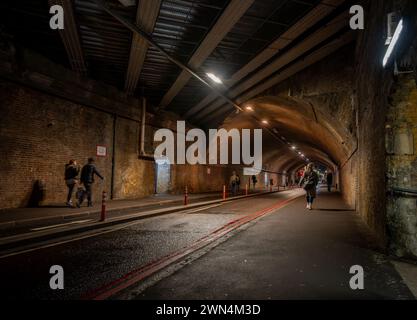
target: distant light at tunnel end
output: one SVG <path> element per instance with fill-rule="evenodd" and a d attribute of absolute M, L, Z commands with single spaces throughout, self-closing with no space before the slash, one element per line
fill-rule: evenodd
<path fill-rule="evenodd" d="M 206 73 L 207 76 L 214 82 L 218 84 L 222 84 L 223 83 L 221 79 L 212 73 Z"/>

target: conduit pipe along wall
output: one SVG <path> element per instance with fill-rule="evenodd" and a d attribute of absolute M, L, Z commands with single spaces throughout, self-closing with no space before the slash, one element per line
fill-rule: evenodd
<path fill-rule="evenodd" d="M 147 101 L 145 97 L 142 97 L 142 112 L 141 117 L 140 136 L 139 157 L 140 158 L 146 160 L 154 161 L 154 155 L 152 154 L 147 154 L 145 150 L 145 145 L 146 121 L 146 117 Z"/>
<path fill-rule="evenodd" d="M 146 99 L 144 96 L 142 99 L 142 115 L 141 122 L 140 141 L 140 155 L 145 155 L 145 128 L 146 122 L 145 124 L 146 118 Z"/>

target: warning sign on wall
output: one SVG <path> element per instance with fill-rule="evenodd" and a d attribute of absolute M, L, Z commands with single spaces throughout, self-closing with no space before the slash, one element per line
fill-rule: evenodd
<path fill-rule="evenodd" d="M 105 146 L 101 146 L 97 145 L 96 155 L 99 157 L 106 157 L 107 155 L 107 148 Z"/>

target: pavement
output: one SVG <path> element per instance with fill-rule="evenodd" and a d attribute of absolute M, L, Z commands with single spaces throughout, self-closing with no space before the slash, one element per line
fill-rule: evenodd
<path fill-rule="evenodd" d="M 18 299 L 84 299 L 109 288 L 114 292 L 110 299 L 279 299 L 413 299 L 412 281 L 417 267 L 408 264 L 399 270 L 389 257 L 378 251 L 373 239 L 357 214 L 344 205 L 340 195 L 321 192 L 313 211 L 306 211 L 302 190 L 291 190 L 283 192 L 259 195 L 226 203 L 217 203 L 212 205 L 131 222 L 120 226 L 108 228 L 98 233 L 75 235 L 58 242 L 43 244 L 36 248 L 10 256 L 0 257 L 0 280 L 2 284 L 0 296 L 3 300 Z M 195 244 L 220 230 L 225 230 L 234 223 L 254 216 L 258 211 L 266 214 L 248 222 L 201 249 L 194 250 Z M 65 290 L 50 290 L 49 285 L 50 276 L 49 269 L 53 264 L 62 266 L 65 273 Z M 365 270 L 364 290 L 353 291 L 348 284 L 352 276 L 349 272 L 352 265 L 361 265 Z M 183 251 L 189 252 L 185 257 L 152 274 L 150 270 L 161 261 Z M 116 283 L 122 283 L 142 270 L 147 270 L 149 277 L 135 281 L 121 291 L 114 290 Z"/>
<path fill-rule="evenodd" d="M 51 239 L 92 230 L 97 230 L 128 222 L 186 210 L 192 210 L 206 206 L 233 201 L 245 198 L 249 198 L 271 193 L 278 192 L 278 190 L 257 190 L 251 192 L 247 195 L 241 193 L 235 196 L 224 199 L 216 193 L 197 194 L 189 195 L 187 205 L 184 204 L 184 197 L 167 195 L 151 197 L 135 201 L 111 201 L 110 206 L 106 211 L 106 217 L 103 222 L 100 218 L 100 211 L 96 208 L 90 208 L 72 209 L 67 207 L 63 207 L 26 209 L 17 209 L 9 210 L 9 214 L 15 211 L 21 211 L 25 215 L 19 215 L 11 216 L 16 220 L 12 221 L 4 222 L 0 231 L 0 249 L 3 255 L 18 248 L 24 250 L 37 245 L 37 242 L 45 241 Z M 34 218 L 30 218 L 30 214 L 35 212 L 45 215 L 43 216 Z M 78 212 L 71 212 L 74 210 Z"/>
<path fill-rule="evenodd" d="M 80 208 L 70 208 L 62 204 L 51 205 L 34 208 L 27 208 L 5 209 L 0 210 L 0 230 L 9 229 L 29 225 L 34 226 L 38 226 L 56 222 L 60 222 L 75 218 L 91 216 L 97 216 L 101 211 L 101 203 L 96 203 L 93 208 L 84 206 Z M 116 214 L 122 211 L 126 211 L 130 209 L 139 209 L 149 207 L 154 208 L 160 206 L 182 203 L 184 199 L 183 195 L 160 194 L 139 199 L 125 200 L 109 200 L 106 204 L 106 210 L 109 215 Z M 210 199 L 221 198 L 221 193 L 213 193 L 190 194 L 189 197 L 190 202 L 203 199 Z"/>
<path fill-rule="evenodd" d="M 227 299 L 236 300 L 257 299 L 268 300 L 317 299 L 326 300 L 331 299 L 344 300 L 393 299 L 406 300 L 415 298 L 405 281 L 389 258 L 376 250 L 371 236 L 357 214 L 344 205 L 339 194 L 321 193 L 313 211 L 306 211 L 303 198 L 263 218 L 200 257 L 141 293 L 137 293 L 135 288 L 130 288 L 130 295 L 125 293 L 124 298 L 137 299 Z M 352 290 L 349 284 L 351 277 L 350 268 L 356 265 L 362 266 L 365 272 L 364 290 Z M 415 275 L 416 265 L 413 269 Z"/>

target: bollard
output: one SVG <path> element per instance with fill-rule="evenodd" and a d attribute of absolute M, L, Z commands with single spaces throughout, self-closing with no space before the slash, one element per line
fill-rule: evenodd
<path fill-rule="evenodd" d="M 184 204 L 185 206 L 188 205 L 188 188 L 189 187 L 185 186 L 184 200 Z"/>
<path fill-rule="evenodd" d="M 227 196 L 226 198 L 226 185 L 224 185 L 223 188 L 223 200 L 226 200 Z"/>
<path fill-rule="evenodd" d="M 246 184 L 245 189 L 245 195 L 248 196 L 248 184 Z"/>
<path fill-rule="evenodd" d="M 102 199 L 101 216 L 100 220 L 101 222 L 105 221 L 106 217 L 106 206 L 107 194 L 104 190 L 102 194 Z"/>

